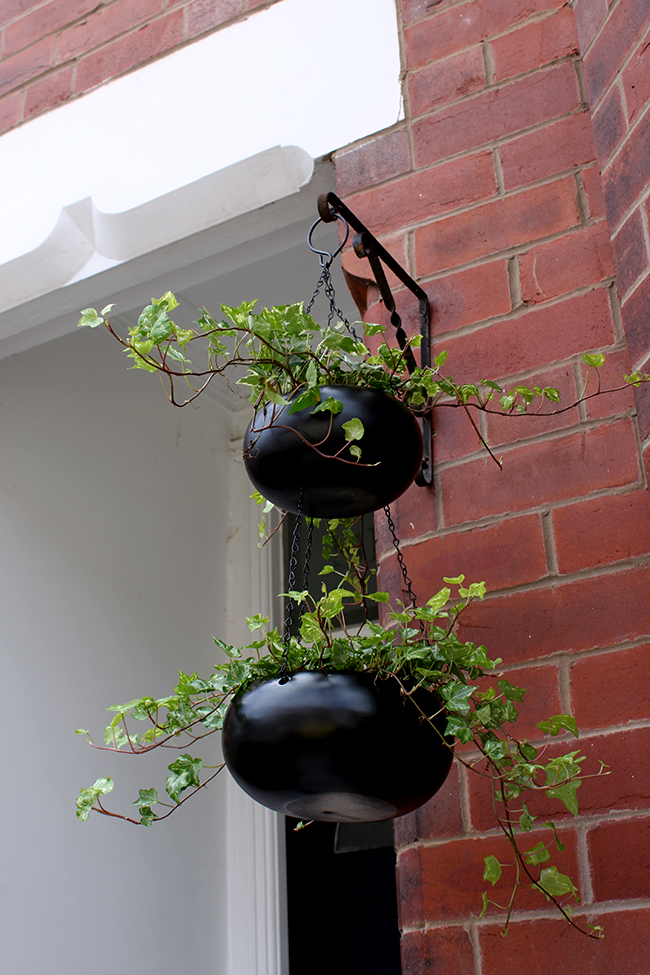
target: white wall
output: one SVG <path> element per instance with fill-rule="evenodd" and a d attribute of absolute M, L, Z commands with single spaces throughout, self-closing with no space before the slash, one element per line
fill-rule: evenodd
<path fill-rule="evenodd" d="M 223 630 L 227 587 L 225 549 L 228 531 L 229 415 L 210 400 L 197 410 L 173 411 L 152 375 L 127 373 L 125 360 L 107 335 L 85 331 L 46 344 L 0 363 L 0 667 L 2 675 L 0 829 L 0 968 L 4 975 L 68 974 L 86 967 L 98 975 L 120 970 L 169 973 L 183 971 L 226 972 L 218 956 L 226 944 L 224 819 L 226 783 L 219 781 L 170 820 L 149 830 L 92 815 L 85 825 L 74 818 L 76 791 L 105 773 L 114 776 L 116 805 L 126 808 L 140 786 L 164 788 L 164 774 L 155 781 L 148 760 L 95 752 L 72 730 L 88 726 L 100 740 L 106 714 L 103 707 L 146 693 L 160 695 L 173 687 L 178 668 L 210 672 L 216 657 L 211 637 Z"/>

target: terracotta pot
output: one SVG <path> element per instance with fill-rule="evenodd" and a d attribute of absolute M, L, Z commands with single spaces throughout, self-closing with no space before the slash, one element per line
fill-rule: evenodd
<path fill-rule="evenodd" d="M 248 428 L 244 441 L 244 461 L 249 478 L 262 495 L 283 510 L 297 513 L 302 488 L 304 492 L 303 513 L 312 517 L 354 517 L 379 509 L 395 500 L 410 486 L 420 468 L 422 457 L 422 435 L 418 421 L 404 405 L 394 398 L 377 391 L 351 386 L 321 387 L 322 399 L 333 396 L 344 403 L 342 412 L 332 415 L 329 411 L 313 414 L 310 407 L 289 415 L 289 409 L 270 406 L 258 412 Z M 364 435 L 357 443 L 362 452 L 360 462 L 355 462 L 346 445 L 343 424 L 356 417 L 364 424 Z"/>
<path fill-rule="evenodd" d="M 374 674 L 299 672 L 283 685 L 277 678 L 256 683 L 231 704 L 223 726 L 223 752 L 229 770 L 242 789 L 261 804 L 289 816 L 311 820 L 349 822 L 385 820 L 408 813 L 430 799 L 444 783 L 452 763 L 452 753 L 441 737 L 446 727 L 446 716 L 439 712 L 434 719 L 435 728 L 422 719 L 417 706 L 402 695 L 396 679 L 378 680 Z M 437 697 L 423 689 L 413 697 L 429 717 L 441 709 Z"/>

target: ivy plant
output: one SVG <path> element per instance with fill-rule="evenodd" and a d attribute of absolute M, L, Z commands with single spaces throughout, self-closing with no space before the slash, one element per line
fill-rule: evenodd
<path fill-rule="evenodd" d="M 574 407 L 576 403 L 603 393 L 598 370 L 604 361 L 603 353 L 585 353 L 582 360 L 596 372 L 596 389 L 588 394 L 586 382 L 578 401 L 561 407 L 560 394 L 556 387 L 518 384 L 508 388 L 488 377 L 469 383 L 458 383 L 442 371 L 448 360 L 446 350 L 441 352 L 430 367 L 409 369 L 409 357 L 421 342 L 420 334 L 407 339 L 403 350 L 387 343 L 384 326 L 360 322 L 348 327 L 341 320 L 321 328 L 301 302 L 254 311 L 257 301 L 245 301 L 236 308 L 221 304 L 221 319 L 215 318 L 204 308 L 192 327 L 182 328 L 170 317 L 179 303 L 170 291 L 148 304 L 123 338 L 112 326 L 108 317 L 114 306 L 109 304 L 99 312 L 89 307 L 80 314 L 79 327 L 105 327 L 122 346 L 134 369 L 159 374 L 171 403 L 181 408 L 193 402 L 216 377 L 242 373 L 234 384 L 246 390 L 255 411 L 269 406 L 288 407 L 290 414 L 303 409 L 340 413 L 343 403 L 334 396 L 320 396 L 324 387 L 343 385 L 370 388 L 396 397 L 419 416 L 438 407 L 463 408 L 479 440 L 500 467 L 502 462 L 494 455 L 472 416 L 476 412 L 513 414 L 563 412 Z M 355 417 L 343 426 L 352 457 L 358 462 L 362 455 L 363 423 Z M 649 381 L 650 375 L 635 373 L 624 377 L 624 386 Z M 271 410 L 269 424 L 273 423 L 277 411 Z M 356 327 L 363 330 L 364 341 L 359 338 Z"/>
<path fill-rule="evenodd" d="M 464 575 L 444 579 L 444 586 L 423 605 L 391 604 L 388 592 L 369 592 L 372 576 L 351 520 L 329 522 L 325 538 L 326 551 L 343 556 L 345 569 L 338 573 L 326 564 L 320 596 L 297 590 L 283 594 L 302 608 L 297 635 L 285 638 L 262 614 L 247 618 L 248 626 L 255 638 L 244 647 L 232 646 L 217 638 L 215 643 L 225 659 L 208 677 L 182 673 L 172 693 L 160 699 L 146 696 L 107 708 L 112 714 L 101 743 L 95 743 L 87 729 L 78 729 L 95 748 L 141 756 L 163 747 L 180 753 L 170 764 L 163 790 L 147 784 L 132 802 L 132 814 L 111 811 L 105 803 L 114 783 L 108 776 L 79 791 L 76 815 L 83 821 L 93 812 L 149 827 L 169 817 L 216 776 L 225 765 L 207 766 L 194 752 L 199 743 L 221 729 L 230 702 L 256 681 L 277 678 L 284 659 L 289 676 L 304 671 L 375 673 L 378 680 L 395 680 L 401 688 L 405 707 L 419 707 L 422 719 L 431 721 L 441 711 L 446 715 L 446 742 L 462 765 L 489 781 L 496 823 L 509 844 L 515 876 L 504 903 L 506 932 L 518 893 L 526 884 L 548 899 L 572 925 L 592 937 L 600 937 L 600 928 L 582 926 L 572 918 L 570 902 L 579 899 L 573 879 L 561 873 L 552 859 L 563 847 L 554 821 L 543 821 L 547 837 L 534 843 L 526 837 L 537 826 L 527 804 L 537 792 L 558 801 L 574 816 L 578 814 L 578 789 L 584 778 L 582 754 L 573 747 L 549 757 L 547 743 L 554 737 L 579 734 L 574 718 L 568 714 L 553 715 L 538 724 L 539 738 L 534 742 L 516 736 L 515 728 L 526 688 L 514 685 L 498 670 L 502 660 L 489 658 L 486 648 L 458 638 L 457 622 L 472 602 L 485 596 L 484 582 L 466 584 Z M 502 862 L 492 853 L 485 858 L 483 879 L 490 888 L 483 893 L 482 915 L 493 901 L 491 890 L 502 881 Z M 415 702 L 414 691 L 423 687 L 433 691 L 436 711 L 427 715 Z M 360 625 L 349 627 L 345 613 L 360 605 L 367 611 Z M 374 622 L 367 617 L 372 601 L 383 606 L 383 622 Z M 603 767 L 589 774 L 603 774 Z"/>

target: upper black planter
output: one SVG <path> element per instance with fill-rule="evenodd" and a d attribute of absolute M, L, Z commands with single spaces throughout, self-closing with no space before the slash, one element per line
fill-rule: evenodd
<path fill-rule="evenodd" d="M 304 491 L 302 512 L 309 517 L 354 517 L 379 509 L 393 501 L 407 489 L 420 469 L 423 449 L 422 435 L 418 421 L 404 405 L 391 396 L 370 389 L 348 386 L 321 387 L 321 397 L 334 396 L 344 404 L 341 412 L 333 416 L 329 411 L 313 414 L 310 407 L 289 415 L 289 408 L 268 407 L 257 413 L 247 430 L 244 442 L 244 461 L 249 478 L 262 495 L 281 509 L 295 513 L 299 510 L 299 498 Z M 362 421 L 365 433 L 358 443 L 362 452 L 360 463 L 355 463 L 348 450 L 342 424 L 356 417 Z M 344 448 L 340 460 L 333 457 Z"/>
<path fill-rule="evenodd" d="M 397 681 L 365 673 L 324 673 L 302 671 L 283 684 L 276 679 L 258 682 L 231 704 L 223 726 L 223 751 L 228 768 L 240 786 L 256 801 L 286 815 L 312 820 L 346 822 L 386 820 L 410 812 L 428 800 L 442 786 L 452 763 L 452 753 L 441 737 L 446 727 L 446 717 L 440 712 L 434 719 L 435 728 L 425 721 L 413 702 L 403 697 Z M 439 711 L 440 701 L 427 691 L 419 690 L 413 695 L 420 708 L 429 716 Z"/>

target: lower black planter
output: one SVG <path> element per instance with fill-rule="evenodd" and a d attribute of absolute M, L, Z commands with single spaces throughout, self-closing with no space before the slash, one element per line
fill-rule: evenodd
<path fill-rule="evenodd" d="M 248 428 L 244 442 L 244 461 L 249 478 L 262 495 L 284 511 L 297 512 L 302 489 L 304 493 L 303 513 L 312 517 L 354 517 L 379 509 L 395 500 L 410 486 L 420 468 L 423 449 L 422 435 L 418 421 L 406 407 L 393 397 L 373 390 L 349 386 L 321 387 L 322 400 L 332 395 L 344 404 L 342 412 L 333 415 L 328 411 L 313 414 L 310 407 L 289 415 L 289 407 L 281 408 L 270 406 L 258 412 Z M 356 417 L 362 421 L 365 433 L 358 443 L 362 452 L 360 463 L 355 463 L 346 446 L 343 424 Z M 334 458 L 341 451 L 342 460 Z"/>
<path fill-rule="evenodd" d="M 302 671 L 283 684 L 276 679 L 258 682 L 232 703 L 225 718 L 222 749 L 230 772 L 245 792 L 262 804 L 284 814 L 303 819 L 338 822 L 358 822 L 384 820 L 406 814 L 426 802 L 443 785 L 452 763 L 452 753 L 442 739 L 447 717 L 439 713 L 434 720 L 435 728 L 422 719 L 417 707 L 402 695 L 395 679 L 377 680 L 375 675 L 363 673 L 325 673 Z M 433 715 L 440 706 L 435 696 L 421 689 L 413 696 L 426 715 Z"/>

